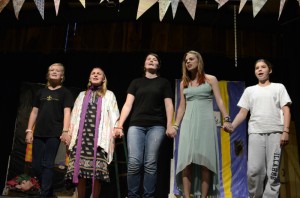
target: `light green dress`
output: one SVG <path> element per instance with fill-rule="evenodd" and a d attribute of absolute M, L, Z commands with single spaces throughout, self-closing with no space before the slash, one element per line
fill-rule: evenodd
<path fill-rule="evenodd" d="M 191 188 L 191 194 L 197 195 L 201 195 L 201 166 L 205 166 L 212 171 L 212 177 L 210 181 L 210 186 L 209 195 L 215 195 L 219 194 L 218 164 L 219 160 L 218 141 L 216 123 L 213 110 L 213 93 L 210 84 L 205 83 L 195 87 L 188 87 L 183 90 L 186 100 L 186 109 L 181 124 L 178 148 L 178 155 L 176 171 L 176 182 L 179 189 L 181 192 L 183 190 L 182 179 L 182 172 L 185 167 L 192 164 L 193 168 L 192 167 Z"/>

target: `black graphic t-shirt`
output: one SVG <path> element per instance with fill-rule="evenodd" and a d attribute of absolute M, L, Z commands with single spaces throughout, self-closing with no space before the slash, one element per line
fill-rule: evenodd
<path fill-rule="evenodd" d="M 64 113 L 64 108 L 68 107 L 72 108 L 74 102 L 72 93 L 64 87 L 60 88 L 55 90 L 51 90 L 47 88 L 40 89 L 37 93 L 33 101 L 33 107 L 38 107 L 38 113 L 34 130 L 34 136 L 41 137 L 59 137 L 63 129 Z"/>

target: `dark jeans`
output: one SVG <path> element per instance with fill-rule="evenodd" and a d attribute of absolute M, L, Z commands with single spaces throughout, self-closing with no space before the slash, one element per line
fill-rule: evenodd
<path fill-rule="evenodd" d="M 41 196 L 44 197 L 48 197 L 53 196 L 52 180 L 53 176 L 53 170 L 55 158 L 59 147 L 60 141 L 61 140 L 57 137 L 46 138 L 34 137 L 32 152 L 32 165 L 35 175 L 38 179 L 41 185 Z"/>

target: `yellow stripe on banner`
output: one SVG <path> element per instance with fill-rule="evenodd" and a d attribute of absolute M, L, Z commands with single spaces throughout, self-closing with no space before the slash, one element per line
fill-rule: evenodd
<path fill-rule="evenodd" d="M 222 176 L 224 191 L 224 197 L 232 197 L 231 186 L 232 180 L 231 164 L 230 145 L 230 134 L 226 132 L 221 128 L 220 132 L 221 132 L 220 136 L 221 138 L 221 142 L 222 170 Z M 220 91 L 224 104 L 228 113 L 229 113 L 229 100 L 227 86 L 227 81 L 219 81 Z"/>

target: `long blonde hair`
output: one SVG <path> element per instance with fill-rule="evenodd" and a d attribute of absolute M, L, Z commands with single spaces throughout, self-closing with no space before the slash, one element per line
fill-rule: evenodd
<path fill-rule="evenodd" d="M 198 60 L 197 73 L 198 78 L 197 82 L 199 85 L 204 83 L 205 82 L 205 78 L 204 65 L 203 59 L 200 53 L 196 51 L 192 50 L 190 50 L 183 56 L 182 67 L 182 76 L 183 86 L 186 88 L 191 80 L 191 72 L 188 71 L 186 67 L 186 63 L 185 59 L 188 54 L 194 54 Z"/>

